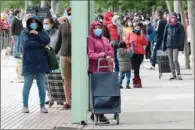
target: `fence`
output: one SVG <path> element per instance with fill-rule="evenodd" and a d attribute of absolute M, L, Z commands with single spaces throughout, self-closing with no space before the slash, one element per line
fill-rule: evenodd
<path fill-rule="evenodd" d="M 1 50 L 6 48 L 11 45 L 9 45 L 9 44 L 11 40 L 11 38 L 10 31 L 8 30 L 0 30 L 0 38 Z"/>

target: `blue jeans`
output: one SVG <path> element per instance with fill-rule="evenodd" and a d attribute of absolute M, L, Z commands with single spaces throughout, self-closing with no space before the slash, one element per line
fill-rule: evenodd
<path fill-rule="evenodd" d="M 28 104 L 29 94 L 33 81 L 35 75 L 36 77 L 36 79 L 39 92 L 40 104 L 41 107 L 45 105 L 45 101 L 46 93 L 45 84 L 46 74 L 44 73 L 37 73 L 39 74 L 31 75 L 25 75 L 24 78 L 24 83 L 22 95 L 23 97 L 23 105 L 24 107 L 28 107 Z"/>
<path fill-rule="evenodd" d="M 123 80 L 125 77 L 126 74 L 126 85 L 129 85 L 130 84 L 131 72 L 132 71 L 128 71 L 126 72 L 120 72 L 120 85 L 122 85 Z"/>
<path fill-rule="evenodd" d="M 16 57 L 20 56 L 20 45 L 19 36 L 15 35 L 14 36 L 13 50 L 13 56 Z"/>
<path fill-rule="evenodd" d="M 117 56 L 117 48 L 114 48 L 114 58 L 115 68 L 114 66 L 115 72 L 119 72 L 119 62 Z"/>

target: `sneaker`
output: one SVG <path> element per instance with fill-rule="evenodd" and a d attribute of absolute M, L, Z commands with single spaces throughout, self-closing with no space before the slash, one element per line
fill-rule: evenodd
<path fill-rule="evenodd" d="M 41 107 L 40 109 L 41 113 L 48 113 L 48 111 L 45 107 Z"/>
<path fill-rule="evenodd" d="M 121 84 L 120 89 L 123 89 L 123 86 Z"/>
<path fill-rule="evenodd" d="M 131 88 L 128 84 L 126 87 L 127 89 L 131 89 Z"/>
<path fill-rule="evenodd" d="M 64 104 L 62 108 L 59 109 L 62 110 L 70 110 L 71 108 L 72 107 L 68 104 Z"/>
<path fill-rule="evenodd" d="M 155 70 L 155 67 L 153 66 L 151 66 L 147 69 L 151 70 Z"/>
<path fill-rule="evenodd" d="M 179 80 L 183 80 L 182 79 L 181 75 L 177 75 L 177 79 Z"/>
<path fill-rule="evenodd" d="M 173 76 L 168 79 L 170 80 L 176 80 L 178 78 L 175 76 Z"/>
<path fill-rule="evenodd" d="M 22 112 L 23 113 L 29 113 L 29 109 L 27 107 L 23 107 Z"/>
<path fill-rule="evenodd" d="M 100 115 L 100 119 L 99 119 L 101 123 L 108 124 L 110 124 L 109 120 L 103 115 Z"/>

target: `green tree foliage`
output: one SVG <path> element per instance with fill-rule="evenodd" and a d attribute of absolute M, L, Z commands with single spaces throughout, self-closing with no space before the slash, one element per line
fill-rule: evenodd
<path fill-rule="evenodd" d="M 24 1 L 22 0 L 13 0 L 15 1 L 11 0 L 2 0 L 1 3 L 1 11 L 13 9 L 17 9 L 18 7 L 20 9 L 24 9 Z"/>

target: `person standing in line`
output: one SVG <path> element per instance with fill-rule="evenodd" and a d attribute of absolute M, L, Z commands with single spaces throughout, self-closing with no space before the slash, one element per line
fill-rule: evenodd
<path fill-rule="evenodd" d="M 168 51 L 169 62 L 172 73 L 172 78 L 171 76 L 170 80 L 179 79 L 177 80 L 182 80 L 181 74 L 180 71 L 180 65 L 178 60 L 179 52 L 184 50 L 184 45 L 185 35 L 184 26 L 178 22 L 177 17 L 175 13 L 171 13 L 173 14 L 169 17 L 169 23 L 166 25 L 163 38 L 163 51 Z M 177 74 L 175 73 L 177 72 Z M 176 69 L 176 72 L 175 71 Z"/>
<path fill-rule="evenodd" d="M 67 13 L 69 16 L 65 22 L 60 25 L 58 35 L 56 45 L 54 50 L 57 55 L 60 50 L 60 68 L 62 76 L 63 81 L 64 79 L 64 84 L 65 96 L 66 102 L 63 107 L 63 109 L 67 110 L 71 109 L 71 36 L 72 28 L 71 15 L 71 11 L 70 9 Z"/>
<path fill-rule="evenodd" d="M 45 95 L 46 97 L 45 85 L 46 73 L 48 73 L 49 69 L 47 61 L 47 57 L 45 47 L 49 44 L 50 40 L 50 39 L 47 33 L 43 30 L 43 26 L 41 21 L 39 20 L 37 16 L 33 15 L 32 14 L 27 21 L 27 28 L 21 32 L 20 37 L 20 42 L 22 49 L 22 74 L 24 77 L 24 83 L 22 95 L 23 99 L 23 106 L 22 113 L 29 113 L 28 101 L 29 97 L 30 90 L 31 88 L 33 83 L 33 79 L 36 77 L 37 84 L 39 92 L 40 104 L 40 109 L 41 113 L 48 113 L 48 111 L 45 107 Z"/>
<path fill-rule="evenodd" d="M 163 13 L 162 11 L 158 11 L 157 9 L 156 14 L 157 22 L 157 26 L 155 30 L 156 34 L 154 40 L 154 42 L 152 46 L 152 51 L 151 66 L 147 69 L 151 70 L 155 70 L 156 61 L 157 57 L 157 52 L 158 50 L 162 50 L 162 43 L 164 31 L 165 27 L 167 23 L 165 19 L 163 17 Z"/>
<path fill-rule="evenodd" d="M 13 19 L 11 27 L 11 34 L 13 41 L 14 39 L 13 48 L 13 52 L 14 58 L 21 58 L 20 55 L 21 51 L 20 53 L 20 47 L 19 40 L 20 34 L 23 29 L 22 21 L 20 17 L 20 9 L 19 11 L 18 9 L 14 11 L 15 18 Z"/>

